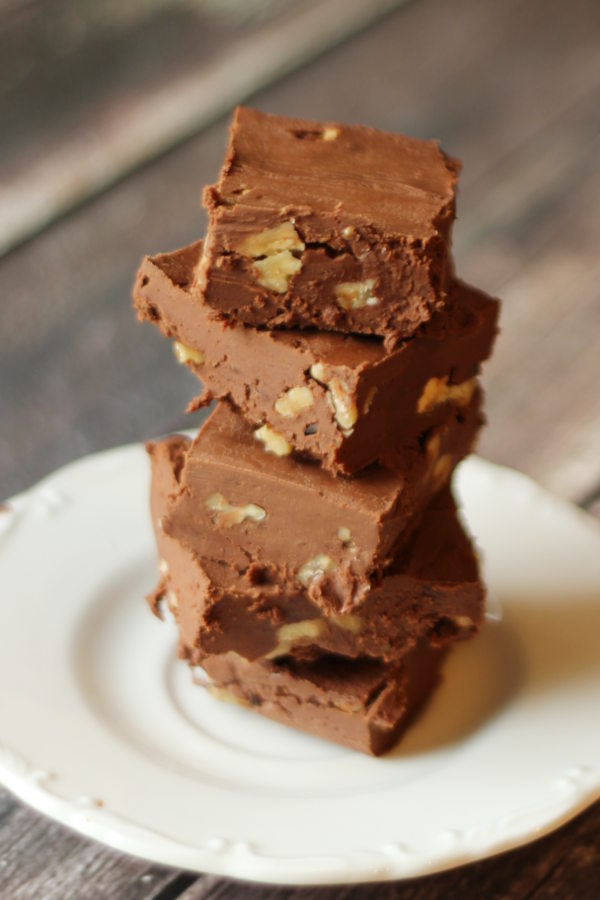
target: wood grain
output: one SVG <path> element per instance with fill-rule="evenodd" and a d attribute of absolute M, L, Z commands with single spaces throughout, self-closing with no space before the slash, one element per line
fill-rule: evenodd
<path fill-rule="evenodd" d="M 598 878 L 600 871 L 600 852 L 596 840 L 600 823 L 600 805 L 596 805 L 549 839 L 486 861 L 425 878 L 413 879 L 400 883 L 322 888 L 269 888 L 262 886 L 245 886 L 242 893 L 240 886 L 233 882 L 206 876 L 198 880 L 180 895 L 180 900 L 218 900 L 241 897 L 245 900 L 373 900 L 430 900 L 434 898 L 479 898 L 487 900 L 504 900 L 518 898 L 541 900 L 552 897 L 562 900 L 597 900 Z"/>
<path fill-rule="evenodd" d="M 357 121 L 442 139 L 446 148 L 464 159 L 455 247 L 459 273 L 504 298 L 501 339 L 486 373 L 489 425 L 481 446 L 486 456 L 523 469 L 561 493 L 600 511 L 600 254 L 600 175 L 597 162 L 600 148 L 600 5 L 594 0 L 489 0 L 485 4 L 467 0 L 418 0 L 253 99 L 264 110 Z M 178 246 L 200 235 L 205 222 L 197 203 L 200 186 L 217 175 L 227 123 L 220 121 L 9 255 L 0 265 L 0 423 L 0 494 L 6 496 L 74 457 L 113 444 L 142 439 L 180 426 L 186 420 L 180 411 L 195 391 L 194 379 L 174 365 L 170 348 L 150 329 L 136 326 L 128 302 L 129 285 L 140 254 Z M 33 814 L 0 790 L 0 896 L 22 898 L 244 898 L 250 900 L 401 898 L 481 897 L 500 898 L 597 898 L 600 881 L 600 803 L 544 840 L 502 856 L 430 878 L 389 885 L 318 890 L 273 889 L 167 871 L 111 852 Z"/>
<path fill-rule="evenodd" d="M 12 804 L 9 814 L 0 818 L 0 896 L 8 898 L 44 898 L 62 900 L 67 897 L 96 898 L 125 898 L 135 900 L 157 896 L 161 890 L 173 882 L 173 873 L 144 862 L 124 857 L 90 841 L 83 841 L 78 836 L 32 813 L 16 804 Z"/>
<path fill-rule="evenodd" d="M 503 332 L 488 374 L 490 424 L 481 446 L 489 458 L 523 468 L 570 498 L 587 495 L 600 480 L 596 451 L 600 401 L 595 360 L 599 357 L 597 247 L 600 195 L 596 166 L 600 100 L 598 68 L 591 65 L 600 27 L 600 6 L 588 0 L 576 0 L 565 24 L 563 3 L 532 1 L 525 17 L 520 3 L 420 0 L 255 99 L 264 109 L 364 121 L 428 136 L 439 134 L 447 148 L 465 159 L 456 236 L 458 272 L 504 297 Z M 223 121 L 10 255 L 0 267 L 0 332 L 4 338 L 0 366 L 2 429 L 0 433 L 0 483 L 3 496 L 22 488 L 57 465 L 98 448 L 143 438 L 181 424 L 180 410 L 193 392 L 193 381 L 173 366 L 169 348 L 150 330 L 136 327 L 127 303 L 132 274 L 142 253 L 172 248 L 198 236 L 205 224 L 197 200 L 201 184 L 216 178 L 227 126 Z M 433 22 L 446 39 L 426 58 L 415 49 L 432 36 Z M 515 91 L 515 71 L 523 90 Z"/>
<path fill-rule="evenodd" d="M 0 895 L 20 900 L 61 900 L 75 895 L 78 900 L 210 900 L 240 899 L 247 900 L 372 900 L 433 900 L 452 897 L 471 897 L 489 900 L 545 900 L 550 897 L 559 900 L 597 900 L 600 871 L 600 849 L 597 838 L 600 828 L 600 802 L 557 831 L 529 845 L 491 859 L 428 877 L 387 884 L 348 886 L 329 888 L 294 888 L 244 884 L 212 876 L 175 872 L 128 858 L 81 838 L 18 807 L 13 811 L 10 841 L 1 830 Z"/>
<path fill-rule="evenodd" d="M 31 71 L 11 90 L 0 92 L 0 119 L 6 122 L 7 134 L 0 160 L 0 255 L 139 165 L 174 146 L 277 77 L 290 72 L 400 4 L 404 0 L 277 0 L 264 0 L 259 4 L 239 4 L 236 17 L 214 3 L 175 2 L 144 18 L 144 4 L 130 4 L 140 13 L 130 17 L 109 4 L 104 17 L 96 12 L 96 21 L 105 28 L 90 28 L 88 37 L 73 53 L 69 46 L 83 22 L 74 15 L 53 27 L 53 10 L 39 3 L 32 22 L 45 24 L 65 46 L 64 57 L 53 58 L 53 66 L 41 67 L 35 55 L 30 61 Z M 0 47 L 0 63 L 10 54 L 12 33 Z M 19 34 L 24 53 L 34 34 Z M 110 11 L 116 20 L 114 29 L 105 27 Z M 75 26 L 75 35 L 64 34 L 69 23 Z"/>

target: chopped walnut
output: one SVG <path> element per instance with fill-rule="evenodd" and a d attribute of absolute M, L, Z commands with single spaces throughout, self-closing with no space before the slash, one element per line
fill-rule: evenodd
<path fill-rule="evenodd" d="M 363 282 L 349 282 L 340 284 L 334 287 L 334 291 L 338 304 L 343 308 L 347 310 L 363 308 L 365 306 L 373 306 L 378 304 L 379 300 L 373 293 L 373 288 L 375 284 L 375 279 L 368 279 Z"/>
<path fill-rule="evenodd" d="M 334 416 L 336 422 L 346 436 L 350 436 L 358 417 L 358 410 L 356 404 L 351 396 L 347 384 L 337 376 L 327 378 L 323 363 L 314 363 L 310 369 L 310 375 L 317 381 L 327 387 L 326 397 Z"/>
<path fill-rule="evenodd" d="M 285 293 L 288 288 L 290 279 L 302 269 L 302 261 L 294 257 L 290 252 L 286 250 L 272 256 L 265 257 L 264 259 L 255 261 L 254 268 L 258 274 L 257 280 L 262 286 L 280 293 Z"/>
<path fill-rule="evenodd" d="M 229 689 L 221 686 L 210 684 L 204 684 L 205 689 L 216 699 L 222 702 L 225 702 L 244 707 L 247 707 L 251 705 L 249 701 L 243 698 L 238 696 Z"/>
<path fill-rule="evenodd" d="M 432 471 L 432 479 L 435 486 L 441 488 L 449 479 L 452 472 L 452 456 L 449 454 L 442 454 L 436 462 Z"/>
<path fill-rule="evenodd" d="M 342 629 L 356 634 L 361 630 L 362 624 L 360 617 L 355 614 L 345 614 L 333 613 L 328 618 L 333 624 Z"/>
<path fill-rule="evenodd" d="M 362 412 L 366 415 L 370 411 L 375 395 L 377 394 L 378 388 L 377 386 L 372 386 L 367 393 L 363 406 Z"/>
<path fill-rule="evenodd" d="M 174 352 L 178 362 L 182 364 L 188 364 L 190 363 L 200 365 L 204 363 L 205 359 L 203 352 L 188 346 L 178 341 L 175 341 L 173 346 Z"/>
<path fill-rule="evenodd" d="M 321 619 L 314 619 L 310 620 L 303 620 L 287 624 L 282 626 L 278 629 L 277 636 L 278 643 L 276 647 L 267 654 L 266 658 L 270 659 L 289 654 L 294 645 L 318 638 L 323 632 L 325 628 L 325 622 Z"/>
<path fill-rule="evenodd" d="M 427 441 L 426 446 L 426 453 L 430 460 L 433 466 L 439 455 L 441 443 L 439 433 L 435 432 Z"/>
<path fill-rule="evenodd" d="M 288 455 L 292 452 L 292 447 L 287 441 L 284 436 L 267 424 L 265 424 L 254 431 L 254 437 L 258 440 L 263 443 L 265 450 L 277 456 L 282 457 Z"/>
<path fill-rule="evenodd" d="M 298 580 L 303 584 L 307 584 L 315 578 L 325 573 L 336 569 L 336 564 L 330 557 L 324 554 L 318 554 L 301 566 L 297 573 Z"/>
<path fill-rule="evenodd" d="M 448 375 L 440 377 L 432 377 L 426 383 L 417 403 L 417 414 L 423 414 L 446 402 L 454 402 L 461 406 L 465 406 L 471 401 L 476 385 L 476 379 L 473 378 L 458 384 L 448 384 Z"/>
<path fill-rule="evenodd" d="M 266 515 L 266 511 L 261 507 L 255 504 L 251 503 L 241 506 L 234 506 L 228 503 L 221 493 L 214 493 L 205 499 L 205 504 L 208 509 L 215 513 L 215 520 L 216 524 L 226 527 L 239 524 L 249 519 L 258 523 L 263 521 Z"/>
<path fill-rule="evenodd" d="M 310 388 L 304 386 L 292 388 L 283 393 L 276 401 L 274 405 L 274 411 L 285 418 L 292 418 L 298 415 L 305 410 L 311 408 L 314 404 L 314 398 Z"/>
<path fill-rule="evenodd" d="M 272 228 L 265 229 L 259 233 L 247 236 L 238 246 L 237 250 L 243 255 L 254 259 L 254 269 L 257 274 L 257 279 L 261 285 L 279 293 L 286 293 L 291 278 L 302 269 L 302 261 L 295 255 L 300 253 L 306 248 L 292 222 L 288 221 Z"/>
<path fill-rule="evenodd" d="M 273 256 L 284 251 L 297 252 L 303 251 L 305 246 L 291 221 L 286 221 L 272 228 L 268 228 L 257 234 L 252 234 L 246 237 L 237 247 L 238 251 L 243 255 L 256 259 L 262 257 Z"/>

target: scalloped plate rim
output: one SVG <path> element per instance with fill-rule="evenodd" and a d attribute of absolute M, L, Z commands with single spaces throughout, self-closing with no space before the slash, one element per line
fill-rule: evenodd
<path fill-rule="evenodd" d="M 51 788 L 60 784 L 60 778 L 45 771 L 39 760 L 28 762 L 20 750 L 13 751 L 0 735 L 0 780 L 14 795 L 34 809 L 88 837 L 120 851 L 157 863 L 251 881 L 296 885 L 341 884 L 400 879 L 430 874 L 489 857 L 520 846 L 549 833 L 571 819 L 600 797 L 600 771 L 584 766 L 583 784 L 575 782 L 543 810 L 531 809 L 521 817 L 521 823 L 504 834 L 494 834 L 483 849 L 464 844 L 457 846 L 450 836 L 448 846 L 426 854 L 407 852 L 392 844 L 378 848 L 365 848 L 363 860 L 359 861 L 353 849 L 352 860 L 334 852 L 317 855 L 280 856 L 257 850 L 250 845 L 219 837 L 205 841 L 204 847 L 190 846 L 113 813 L 85 797 L 67 798 Z M 9 517 L 17 516 L 31 498 L 72 479 L 73 475 L 87 474 L 109 462 L 117 467 L 142 461 L 142 445 L 130 444 L 84 457 L 62 467 L 44 478 L 31 488 L 6 501 Z M 462 466 L 463 472 L 469 467 L 498 474 L 549 500 L 557 508 L 597 531 L 600 545 L 600 529 L 597 522 L 583 511 L 546 492 L 525 475 L 473 457 Z M 3 533 L 0 527 L 0 564 Z"/>

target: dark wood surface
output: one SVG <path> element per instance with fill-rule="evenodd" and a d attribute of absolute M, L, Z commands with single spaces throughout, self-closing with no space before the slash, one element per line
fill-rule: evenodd
<path fill-rule="evenodd" d="M 436 136 L 464 162 L 454 247 L 460 274 L 504 298 L 502 338 L 486 374 L 490 423 L 479 449 L 488 458 L 521 468 L 552 489 L 598 512 L 600 503 L 600 5 L 594 0 L 452 0 L 420 0 L 409 3 L 356 37 L 257 95 L 253 102 L 265 110 L 367 123 L 427 137 Z M 141 253 L 173 248 L 199 236 L 205 222 L 197 204 L 200 185 L 215 178 L 224 145 L 226 122 L 221 120 L 12 252 L 0 263 L 0 495 L 10 496 L 57 466 L 90 451 L 195 424 L 180 412 L 194 392 L 194 379 L 173 364 L 171 349 L 148 327 L 136 326 L 128 302 L 130 283 Z M 246 900 L 394 898 L 597 898 L 600 894 L 600 803 L 548 837 L 497 858 L 424 879 L 388 885 L 304 890 L 241 885 L 221 879 L 169 871 L 110 851 L 37 816 L 0 789 L 0 898 L 242 898 Z"/>
<path fill-rule="evenodd" d="M 405 0 L 147 0 L 26 0 L 23 4 L 0 0 L 0 121 L 3 127 L 0 148 L 0 255 L 88 197 L 94 195 L 142 163 L 206 126 L 257 89 L 292 71 L 398 5 Z"/>

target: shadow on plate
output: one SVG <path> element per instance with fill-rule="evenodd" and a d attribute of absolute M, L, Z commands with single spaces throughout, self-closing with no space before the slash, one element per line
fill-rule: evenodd
<path fill-rule="evenodd" d="M 450 651 L 442 670 L 442 682 L 430 700 L 415 720 L 398 746 L 387 757 L 401 758 L 429 752 L 459 742 L 481 728 L 490 720 L 496 718 L 522 688 L 525 669 L 523 648 L 517 634 L 505 621 L 486 623 L 477 639 L 456 646 Z"/>
<path fill-rule="evenodd" d="M 486 622 L 478 639 L 458 645 L 451 651 L 443 667 L 441 684 L 398 745 L 386 758 L 406 759 L 455 745 L 491 725 L 514 703 L 530 699 L 537 703 L 545 693 L 569 689 L 573 682 L 598 683 L 600 679 L 600 590 L 596 595 L 562 596 L 557 588 L 553 594 L 539 595 L 533 590 L 520 596 L 500 597 L 503 620 Z M 151 581 L 152 566 L 146 561 L 141 562 L 104 586 L 86 610 L 73 646 L 75 675 L 89 705 L 115 727 L 115 716 L 126 717 L 126 712 L 110 693 L 114 680 L 106 674 L 106 659 L 112 660 L 111 670 L 117 669 L 126 682 L 131 675 L 126 663 L 141 640 L 144 645 L 143 665 L 162 665 L 166 652 L 170 661 L 173 633 L 151 616 L 142 599 Z"/>
<path fill-rule="evenodd" d="M 593 595 L 563 598 L 534 596 L 512 597 L 502 603 L 504 614 L 502 621 L 486 623 L 477 639 L 455 647 L 450 653 L 443 668 L 441 685 L 410 728 L 396 750 L 387 756 L 400 758 L 430 751 L 459 742 L 490 724 L 513 702 L 532 698 L 537 702 L 544 693 L 571 689 L 574 681 L 598 685 L 600 678 L 600 593 Z"/>

